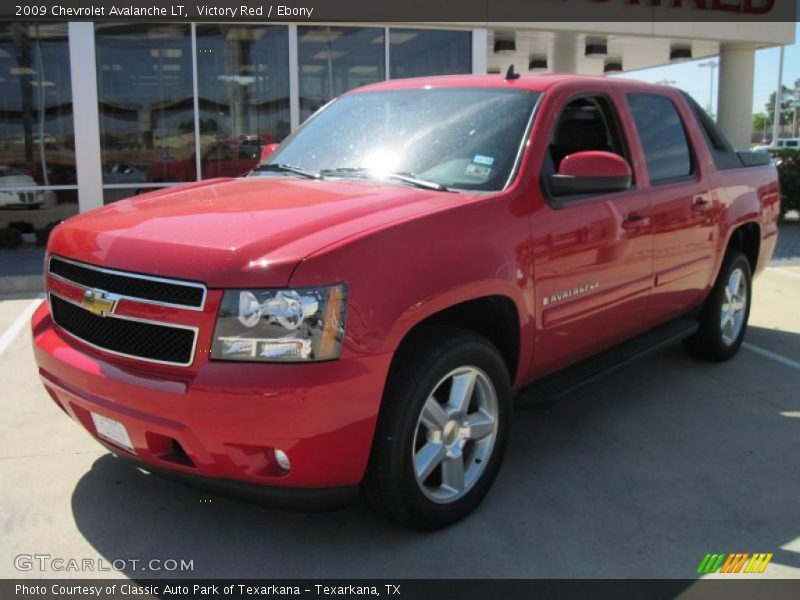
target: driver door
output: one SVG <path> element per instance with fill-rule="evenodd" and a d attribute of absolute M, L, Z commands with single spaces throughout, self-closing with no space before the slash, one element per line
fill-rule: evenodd
<path fill-rule="evenodd" d="M 539 376 L 559 369 L 642 332 L 647 301 L 652 287 L 653 238 L 649 228 L 650 208 L 649 196 L 636 187 L 635 178 L 628 190 L 619 192 L 552 197 L 547 188 L 548 177 L 556 172 L 563 157 L 582 151 L 599 150 L 618 154 L 631 164 L 628 148 L 613 100 L 604 94 L 598 93 L 572 98 L 563 108 L 552 133 L 548 152 L 542 168 L 542 186 L 548 200 L 546 205 L 532 216 L 534 232 L 544 232 L 533 239 L 537 327 L 533 371 Z"/>

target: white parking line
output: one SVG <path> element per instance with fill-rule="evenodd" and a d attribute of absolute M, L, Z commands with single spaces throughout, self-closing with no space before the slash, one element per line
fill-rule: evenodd
<path fill-rule="evenodd" d="M 746 342 L 741 345 L 747 349 L 779 363 L 794 369 L 800 370 L 800 362 L 798 362 L 782 355 L 773 352 Z"/>
<path fill-rule="evenodd" d="M 30 303 L 25 309 L 0 337 L 0 356 L 2 356 L 15 338 L 27 324 L 31 317 L 43 299 L 37 298 Z"/>

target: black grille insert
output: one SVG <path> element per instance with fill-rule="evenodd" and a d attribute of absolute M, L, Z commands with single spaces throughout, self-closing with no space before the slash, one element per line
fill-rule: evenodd
<path fill-rule="evenodd" d="M 56 324 L 71 334 L 88 343 L 111 352 L 138 358 L 186 366 L 191 363 L 195 337 L 195 330 L 129 320 L 115 317 L 100 317 L 74 304 L 55 295 L 50 294 L 50 304 L 53 318 Z"/>
<path fill-rule="evenodd" d="M 196 308 L 201 308 L 204 300 L 205 290 L 200 284 L 190 285 L 173 282 L 150 279 L 139 275 L 120 272 L 111 272 L 77 264 L 70 261 L 63 260 L 56 256 L 51 256 L 49 264 L 50 273 L 74 283 L 87 287 L 98 289 L 115 294 L 156 302 Z"/>

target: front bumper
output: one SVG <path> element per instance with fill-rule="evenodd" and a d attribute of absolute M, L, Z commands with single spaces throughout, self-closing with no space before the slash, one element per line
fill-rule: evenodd
<path fill-rule="evenodd" d="M 307 364 L 244 364 L 203 361 L 195 371 L 145 364 L 134 366 L 90 347 L 58 331 L 51 319 L 45 302 L 32 318 L 34 352 L 42 381 L 54 401 L 93 436 L 116 453 L 161 471 L 167 471 L 214 485 L 227 481 L 286 488 L 333 488 L 357 485 L 362 478 L 366 467 L 391 354 L 378 355 Z M 124 424 L 134 450 L 130 452 L 98 436 L 92 417 L 92 412 Z M 291 470 L 285 473 L 274 460 L 274 448 L 284 450 L 291 462 Z"/>

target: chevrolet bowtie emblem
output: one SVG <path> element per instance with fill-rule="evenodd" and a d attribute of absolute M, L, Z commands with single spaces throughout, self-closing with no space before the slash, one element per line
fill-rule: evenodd
<path fill-rule="evenodd" d="M 116 306 L 117 300 L 108 297 L 102 292 L 91 290 L 87 290 L 84 294 L 81 300 L 81 305 L 95 315 L 103 317 L 114 312 Z"/>

